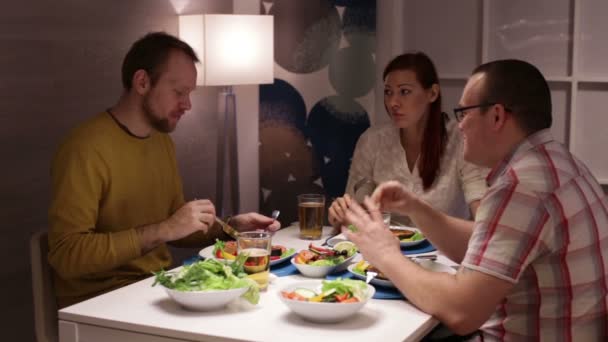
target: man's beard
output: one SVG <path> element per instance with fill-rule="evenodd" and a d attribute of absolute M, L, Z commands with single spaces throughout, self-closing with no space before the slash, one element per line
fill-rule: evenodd
<path fill-rule="evenodd" d="M 170 133 L 175 129 L 175 125 L 171 126 L 168 118 L 161 118 L 155 113 L 150 104 L 149 96 L 145 96 L 142 105 L 142 109 L 146 118 L 153 128 L 160 132 L 166 133 Z"/>

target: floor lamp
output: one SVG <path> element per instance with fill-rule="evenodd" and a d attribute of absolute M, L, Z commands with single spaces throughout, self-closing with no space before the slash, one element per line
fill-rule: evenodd
<path fill-rule="evenodd" d="M 207 14 L 203 15 L 179 15 L 179 36 L 194 48 L 201 62 L 197 64 L 197 85 L 208 86 L 223 86 L 218 99 L 218 135 L 217 150 L 216 211 L 222 217 L 239 213 L 240 207 L 237 134 L 236 115 L 236 95 L 233 90 L 234 85 L 273 83 L 274 56 L 273 49 L 273 17 L 268 15 L 244 15 Z"/>

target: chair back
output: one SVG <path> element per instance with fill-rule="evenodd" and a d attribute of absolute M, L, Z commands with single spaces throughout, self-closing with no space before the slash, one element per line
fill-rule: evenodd
<path fill-rule="evenodd" d="M 32 280 L 35 326 L 35 334 L 38 342 L 58 342 L 58 310 L 53 285 L 53 274 L 47 258 L 48 254 L 48 237 L 47 232 L 37 232 L 31 238 L 30 243 L 30 247 L 32 274 Z"/>

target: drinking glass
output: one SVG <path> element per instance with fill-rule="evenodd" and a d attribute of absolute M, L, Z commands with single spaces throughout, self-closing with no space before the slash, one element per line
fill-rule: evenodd
<path fill-rule="evenodd" d="M 325 197 L 320 194 L 303 194 L 297 196 L 298 202 L 298 207 L 300 231 L 300 239 L 317 240 L 321 238 L 324 219 L 325 203 Z"/>
<path fill-rule="evenodd" d="M 257 282 L 261 290 L 265 290 L 268 285 L 271 248 L 272 244 L 271 242 L 272 236 L 270 232 L 264 231 L 252 231 L 248 232 L 240 232 L 237 237 L 238 252 L 248 255 L 244 265 L 244 269 L 248 276 Z"/>
<path fill-rule="evenodd" d="M 385 226 L 389 227 L 390 226 L 391 218 L 391 213 L 389 212 L 383 211 L 381 212 L 383 220 Z"/>

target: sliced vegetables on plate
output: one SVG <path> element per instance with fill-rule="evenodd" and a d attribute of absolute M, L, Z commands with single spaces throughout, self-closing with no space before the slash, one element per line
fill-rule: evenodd
<path fill-rule="evenodd" d="M 323 280 L 321 289 L 317 291 L 307 288 L 297 288 L 292 291 L 284 291 L 280 294 L 285 298 L 298 301 L 317 302 L 344 303 L 353 303 L 363 301 L 366 299 L 367 291 L 367 285 L 364 281 L 349 279 L 343 279 L 339 278 L 335 280 Z"/>
<path fill-rule="evenodd" d="M 231 262 L 235 259 L 238 249 L 236 241 L 224 241 L 217 239 L 216 240 L 215 244 L 200 251 L 199 255 L 204 258 L 208 258 L 211 257 L 220 260 Z M 296 253 L 295 249 L 286 247 L 281 245 L 273 245 L 271 250 L 270 265 L 272 266 L 287 260 Z"/>
<path fill-rule="evenodd" d="M 311 243 L 308 249 L 300 251 L 295 257 L 294 261 L 298 264 L 305 264 L 315 266 L 334 266 L 342 263 L 347 259 L 353 256 L 358 251 L 356 247 L 352 242 L 345 241 L 337 245 L 342 245 L 338 248 L 327 248 L 316 246 Z"/>

